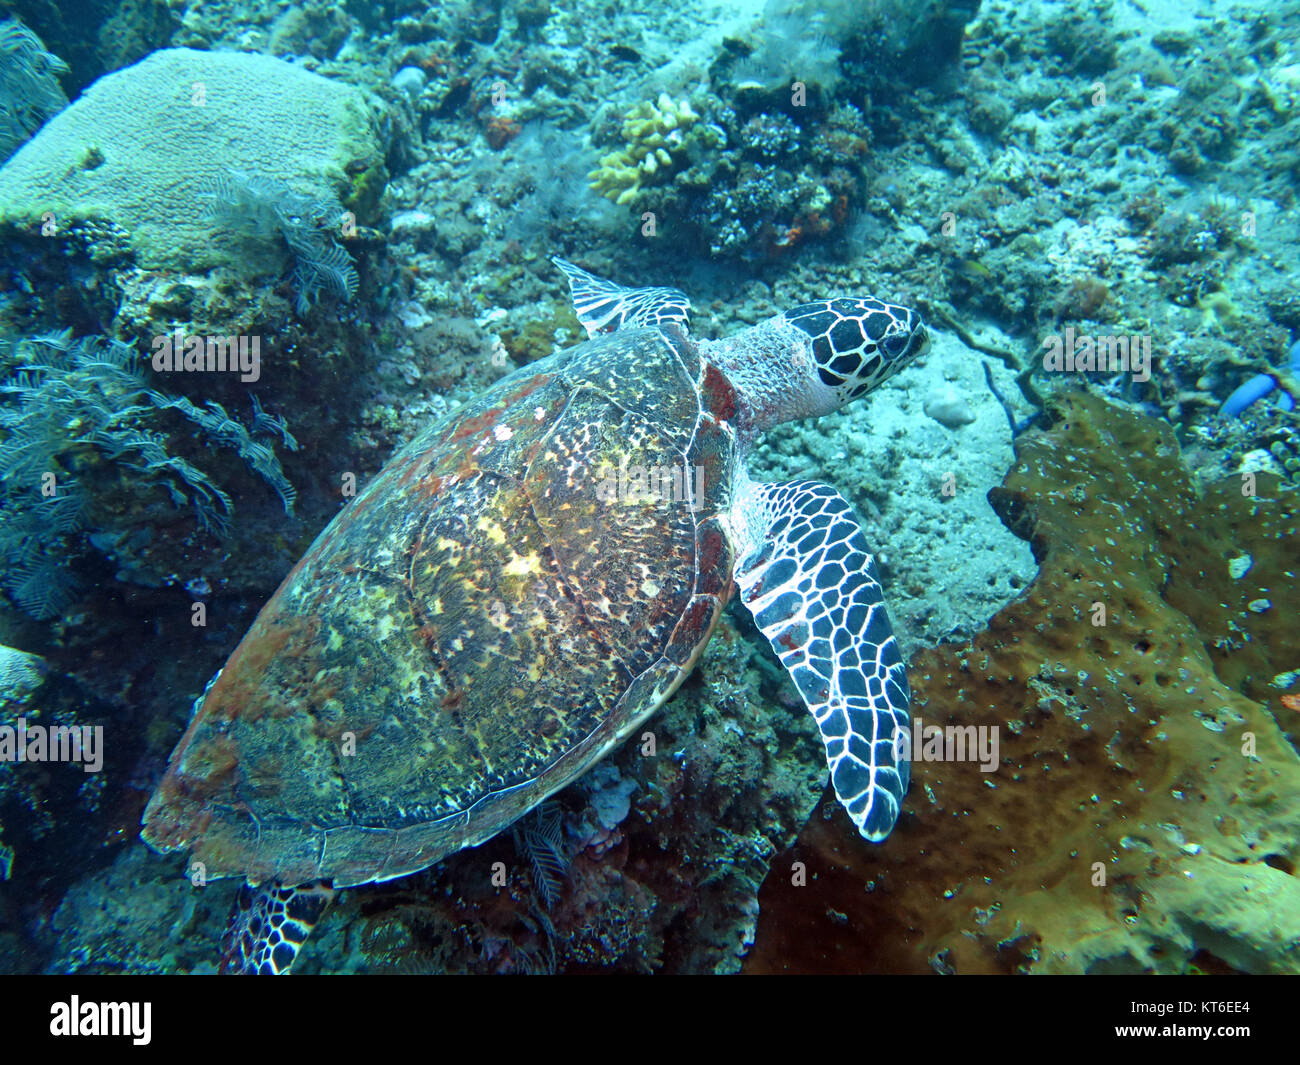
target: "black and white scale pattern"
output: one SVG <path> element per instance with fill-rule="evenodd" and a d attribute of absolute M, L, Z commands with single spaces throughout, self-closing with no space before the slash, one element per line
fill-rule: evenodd
<path fill-rule="evenodd" d="M 555 257 L 551 261 L 564 273 L 569 283 L 572 301 L 576 315 L 590 337 L 603 333 L 611 333 L 626 325 L 656 327 L 671 321 L 687 326 L 691 304 L 686 294 L 674 288 L 662 287 L 628 288 L 601 278 L 561 258 Z"/>
<path fill-rule="evenodd" d="M 287 975 L 303 944 L 336 893 L 326 883 L 318 881 L 298 887 L 288 887 L 273 881 L 256 887 L 246 883 L 238 891 L 236 911 L 224 942 L 225 958 L 222 970 L 239 975 Z"/>
<path fill-rule="evenodd" d="M 849 503 L 829 485 L 807 481 L 773 485 L 745 484 L 737 497 L 732 516 L 750 550 L 735 566 L 740 597 L 792 677 L 822 734 L 834 790 L 861 834 L 872 842 L 887 838 L 898 816 L 910 778 L 910 738 L 899 740 L 910 729 L 910 692 L 903 664 L 884 606 L 881 583 L 859 522 Z"/>
<path fill-rule="evenodd" d="M 911 309 L 870 298 L 840 297 L 801 305 L 783 313 L 786 320 L 813 338 L 812 348 L 822 383 L 836 391 L 842 404 L 857 399 L 920 353 L 928 342 L 928 335 L 919 315 Z"/>

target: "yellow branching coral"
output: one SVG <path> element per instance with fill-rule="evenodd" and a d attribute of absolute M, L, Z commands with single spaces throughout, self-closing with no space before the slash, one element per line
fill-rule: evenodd
<path fill-rule="evenodd" d="M 699 120 L 686 99 L 678 103 L 662 92 L 655 103 L 643 102 L 631 111 L 624 120 L 622 131 L 627 146 L 602 157 L 599 166 L 589 173 L 591 187 L 619 205 L 630 203 L 645 185 L 663 181 L 677 169 L 684 142 L 685 131 Z"/>

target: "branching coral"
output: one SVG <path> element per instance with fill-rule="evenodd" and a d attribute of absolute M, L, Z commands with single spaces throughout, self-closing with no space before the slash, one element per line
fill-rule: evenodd
<path fill-rule="evenodd" d="M 169 397 L 150 388 L 131 348 L 119 342 L 91 336 L 73 341 L 68 333 L 0 342 L 0 360 L 15 372 L 0 387 L 8 402 L 0 407 L 0 447 L 5 459 L 0 475 L 0 556 L 5 560 L 7 590 L 24 609 L 40 619 L 55 616 L 76 592 L 67 571 L 68 538 L 83 526 L 85 510 L 104 462 L 135 473 L 131 481 L 142 488 L 162 487 L 176 506 L 191 505 L 201 527 L 223 536 L 233 509 L 230 496 L 203 471 L 171 451 L 160 421 L 166 411 L 175 411 L 200 428 L 211 440 L 232 449 L 278 493 L 287 513 L 291 512 L 295 494 L 271 448 L 258 440 L 214 401 L 201 408 L 182 396 Z M 254 432 L 278 434 L 288 447 L 297 448 L 282 421 L 255 406 Z"/>
<path fill-rule="evenodd" d="M 765 890 L 753 969 L 826 970 L 828 936 L 837 943 L 833 965 L 849 971 L 1039 972 L 1184 971 L 1207 965 L 1253 972 L 1300 972 L 1300 883 L 1293 874 L 1300 851 L 1300 760 L 1294 746 L 1295 717 L 1280 701 L 1300 683 L 1293 645 L 1297 499 L 1264 474 L 1253 487 L 1235 478 L 1198 496 L 1168 424 L 1120 411 L 1091 396 L 1071 395 L 1050 402 L 1051 429 L 1018 438 L 1016 465 L 990 499 L 1008 526 L 1031 543 L 1042 569 L 1027 594 L 998 613 L 971 643 L 924 650 L 910 662 L 915 714 L 929 723 L 994 727 L 1000 736 L 1000 766 L 988 775 L 971 763 L 914 760 L 912 786 L 900 826 L 885 846 L 867 849 L 847 823 L 812 818 L 794 851 L 776 860 Z M 808 887 L 790 887 L 790 864 L 805 862 Z"/>
<path fill-rule="evenodd" d="M 643 102 L 629 113 L 621 127 L 626 146 L 601 158 L 599 166 L 589 174 L 592 188 L 619 205 L 631 203 L 644 186 L 664 182 L 681 164 L 686 132 L 700 120 L 687 101 L 676 102 L 663 92 L 655 103 Z"/>

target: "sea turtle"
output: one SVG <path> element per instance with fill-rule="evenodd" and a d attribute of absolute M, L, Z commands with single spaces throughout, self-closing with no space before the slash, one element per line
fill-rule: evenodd
<path fill-rule="evenodd" d="M 228 947 L 236 971 L 286 972 L 334 889 L 402 877 L 495 835 L 611 752 L 672 695 L 694 666 L 734 589 L 789 672 L 820 729 L 836 794 L 864 838 L 881 841 L 894 826 L 907 785 L 908 685 L 867 540 L 851 507 L 834 488 L 815 482 L 756 484 L 746 474 L 745 457 L 763 430 L 789 420 L 819 416 L 862 396 L 928 347 L 926 328 L 917 312 L 871 298 L 840 297 L 808 302 L 719 341 L 689 338 L 689 301 L 675 288 L 623 288 L 557 258 L 589 340 L 514 371 L 470 403 L 423 429 L 326 528 L 280 586 L 203 696 L 144 815 L 143 839 L 160 852 L 188 847 L 201 876 L 246 878 Z"/>

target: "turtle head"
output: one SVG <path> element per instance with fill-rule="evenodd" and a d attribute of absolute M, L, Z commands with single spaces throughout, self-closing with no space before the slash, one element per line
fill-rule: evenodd
<path fill-rule="evenodd" d="M 759 432 L 779 423 L 827 414 L 859 398 L 924 352 L 930 343 L 927 330 L 917 311 L 871 298 L 839 297 L 800 305 L 731 336 L 699 344 L 709 362 L 719 368 L 740 397 L 746 421 Z"/>
<path fill-rule="evenodd" d="M 811 354 L 818 383 L 834 394 L 834 401 L 826 403 L 826 409 L 834 409 L 863 396 L 925 351 L 929 345 L 929 335 L 917 311 L 871 298 L 840 297 L 801 305 L 785 312 L 779 317 L 811 339 Z"/>

